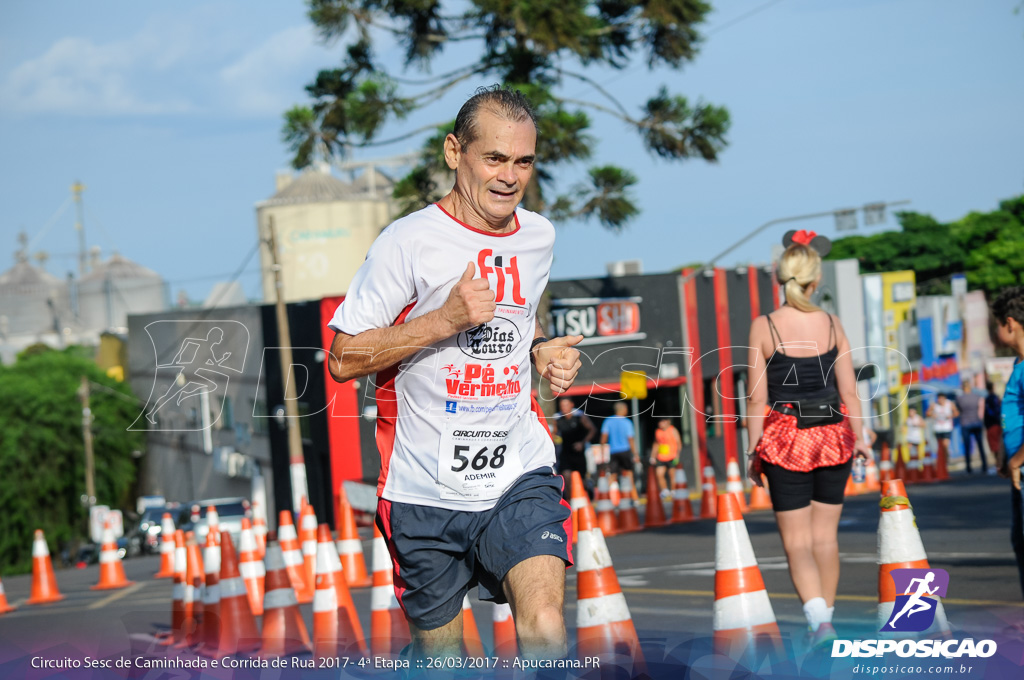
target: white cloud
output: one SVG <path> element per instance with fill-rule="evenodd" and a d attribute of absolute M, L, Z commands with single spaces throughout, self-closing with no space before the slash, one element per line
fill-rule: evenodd
<path fill-rule="evenodd" d="M 224 19 L 199 10 L 187 16 L 153 17 L 138 32 L 124 39 L 102 42 L 90 37 L 64 37 L 49 45 L 43 53 L 21 62 L 0 76 L 0 101 L 6 111 L 27 114 L 57 114 L 87 116 L 139 116 L 196 113 L 265 116 L 279 116 L 284 109 L 303 98 L 302 87 L 315 76 L 317 69 L 333 62 L 339 49 L 323 48 L 310 24 L 284 28 L 264 39 L 246 35 Z"/>
<path fill-rule="evenodd" d="M 224 103 L 239 112 L 250 115 L 277 115 L 303 97 L 302 87 L 314 78 L 317 70 L 333 62 L 332 53 L 320 44 L 312 26 L 297 26 L 281 30 L 256 47 L 242 55 L 220 70 L 218 75 L 223 87 Z"/>

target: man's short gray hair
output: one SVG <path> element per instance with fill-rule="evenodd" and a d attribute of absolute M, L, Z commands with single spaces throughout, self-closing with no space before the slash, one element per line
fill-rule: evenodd
<path fill-rule="evenodd" d="M 504 119 L 515 122 L 524 122 L 528 120 L 537 128 L 536 116 L 528 100 L 519 90 L 496 84 L 489 87 L 478 88 L 474 95 L 463 104 L 456 118 L 453 133 L 463 149 L 476 140 L 479 135 L 478 116 L 481 106 Z"/>

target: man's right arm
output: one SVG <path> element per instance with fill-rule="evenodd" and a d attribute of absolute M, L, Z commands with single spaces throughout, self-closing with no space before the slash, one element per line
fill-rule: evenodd
<path fill-rule="evenodd" d="M 452 289 L 446 302 L 438 309 L 396 326 L 366 330 L 354 336 L 338 331 L 332 343 L 329 364 L 330 375 L 339 383 L 372 374 L 395 364 L 414 353 L 452 336 L 462 331 L 492 320 L 496 306 L 494 294 L 485 278 L 474 278 L 475 266 L 471 261 L 461 278 Z"/>

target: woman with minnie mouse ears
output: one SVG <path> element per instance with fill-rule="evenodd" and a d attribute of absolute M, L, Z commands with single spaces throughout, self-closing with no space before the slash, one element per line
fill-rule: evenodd
<path fill-rule="evenodd" d="M 778 263 L 777 276 L 787 300 L 779 310 L 753 320 L 748 347 L 751 376 L 758 376 L 748 400 L 748 477 L 761 487 L 764 473 L 793 581 L 809 624 L 809 643 L 815 647 L 837 637 L 831 622 L 839 577 L 838 525 L 854 455 L 871 460 L 871 432 L 862 416 L 848 341 L 839 319 L 821 310 L 809 300 L 821 279 L 821 258 L 831 250 L 830 240 L 813 231 L 789 231 L 782 240 L 786 248 Z"/>

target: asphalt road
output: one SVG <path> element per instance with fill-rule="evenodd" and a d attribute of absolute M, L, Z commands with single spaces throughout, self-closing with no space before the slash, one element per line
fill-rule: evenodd
<path fill-rule="evenodd" d="M 57 571 L 58 584 L 66 600 L 45 606 L 25 606 L 30 588 L 29 575 L 4 578 L 8 599 L 18 610 L 0 617 L 0 677 L 58 677 L 51 671 L 31 671 L 30 657 L 56 658 L 71 655 L 113 658 L 139 651 L 139 640 L 169 627 L 172 582 L 152 579 L 159 566 L 158 556 L 126 560 L 123 567 L 135 585 L 116 591 L 90 591 L 98 578 L 98 567 Z M 951 580 L 944 607 L 956 634 L 982 637 L 1000 632 L 1011 623 L 1024 621 L 1024 608 L 1009 538 L 1009 482 L 993 477 L 961 477 L 947 483 L 911 486 L 908 491 L 931 566 L 948 570 Z M 657 651 L 710 635 L 713 605 L 715 521 L 702 520 L 608 538 L 607 543 L 636 627 L 646 647 Z M 871 494 L 847 499 L 840 530 L 842 574 L 834 621 L 841 637 L 873 637 L 876 631 L 878 495 Z M 772 512 L 755 512 L 745 517 L 749 533 L 781 631 L 796 641 L 802 636 L 805 624 L 800 603 L 791 584 Z M 475 601 L 475 592 L 470 595 L 485 647 L 491 645 L 491 605 Z M 567 571 L 566 617 L 571 634 L 575 624 L 576 573 Z M 369 589 L 352 591 L 365 631 L 370 631 Z M 301 607 L 310 627 L 312 620 L 310 605 Z M 363 542 L 368 566 L 371 543 Z"/>

